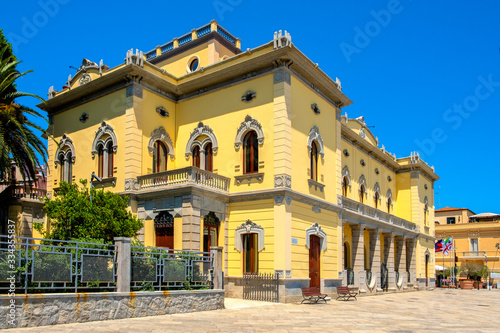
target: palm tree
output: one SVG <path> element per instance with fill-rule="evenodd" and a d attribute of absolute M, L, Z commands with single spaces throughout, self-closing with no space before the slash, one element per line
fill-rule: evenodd
<path fill-rule="evenodd" d="M 40 166 L 39 155 L 46 164 L 46 158 L 47 148 L 40 138 L 33 132 L 33 128 L 47 135 L 46 131 L 38 125 L 34 123 L 27 118 L 28 115 L 41 118 L 47 120 L 43 116 L 36 111 L 26 106 L 17 103 L 17 98 L 29 96 L 36 98 L 44 102 L 42 98 L 36 95 L 17 91 L 14 81 L 32 71 L 21 73 L 15 67 L 21 62 L 16 60 L 14 56 L 8 56 L 3 59 L 9 46 L 5 45 L 0 51 L 0 160 L 0 179 L 6 179 L 12 163 L 13 162 L 17 165 L 24 181 L 30 184 L 36 179 L 36 168 Z"/>

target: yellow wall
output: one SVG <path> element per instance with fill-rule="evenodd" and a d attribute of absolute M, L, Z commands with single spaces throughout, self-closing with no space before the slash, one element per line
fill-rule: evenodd
<path fill-rule="evenodd" d="M 259 273 L 274 273 L 274 200 L 261 200 L 238 203 L 229 203 L 229 209 L 228 232 L 229 236 L 228 245 L 228 276 L 241 276 L 243 273 L 243 254 L 235 249 L 234 237 L 236 228 L 247 221 L 248 219 L 264 228 L 265 248 L 258 255 L 258 269 Z"/>

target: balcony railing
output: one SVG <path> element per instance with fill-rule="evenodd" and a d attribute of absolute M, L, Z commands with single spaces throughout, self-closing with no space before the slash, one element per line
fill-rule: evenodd
<path fill-rule="evenodd" d="M 43 199 L 46 195 L 47 190 L 43 189 L 32 188 L 21 186 L 14 186 L 12 189 L 12 197 L 14 197 L 20 199 L 29 199 L 36 200 Z"/>
<path fill-rule="evenodd" d="M 147 189 L 167 187 L 186 185 L 198 185 L 227 192 L 229 188 L 230 179 L 195 167 L 188 167 L 180 169 L 140 176 L 138 178 L 140 189 Z"/>
<path fill-rule="evenodd" d="M 382 211 L 351 199 L 342 196 L 342 206 L 347 209 L 369 217 L 377 219 L 388 223 L 394 225 L 402 227 L 409 230 L 416 231 L 417 227 L 415 223 L 406 220 Z"/>
<path fill-rule="evenodd" d="M 466 252 L 462 252 L 462 256 L 465 257 L 480 257 L 484 258 L 486 254 L 486 251 L 464 251 Z"/>

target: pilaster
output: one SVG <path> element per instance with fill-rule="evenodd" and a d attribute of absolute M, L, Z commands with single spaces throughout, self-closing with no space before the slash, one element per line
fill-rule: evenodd
<path fill-rule="evenodd" d="M 201 249 L 200 237 L 201 219 L 201 215 L 200 211 L 201 205 L 200 197 L 193 195 L 187 195 L 182 197 L 182 249 L 187 250 L 200 251 Z"/>
<path fill-rule="evenodd" d="M 388 270 L 388 289 L 392 289 L 396 288 L 395 273 L 395 269 L 394 246 L 394 235 L 391 233 L 383 233 L 384 239 L 384 261 Z"/>
<path fill-rule="evenodd" d="M 376 289 L 380 289 L 381 285 L 380 276 L 380 267 L 381 263 L 380 252 L 380 233 L 378 229 L 369 229 L 369 253 L 370 269 L 374 278 L 376 279 Z"/>
<path fill-rule="evenodd" d="M 283 272 L 285 275 L 286 271 L 291 271 L 292 267 L 291 252 L 292 254 L 291 229 L 292 220 L 291 213 L 291 202 L 287 203 L 282 196 L 275 198 L 274 213 L 274 270 Z"/>
<path fill-rule="evenodd" d="M 351 225 L 352 235 L 352 257 L 355 285 L 359 287 L 360 290 L 365 288 L 365 273 L 364 266 L 365 268 L 364 259 L 364 226 L 360 225 Z"/>
<path fill-rule="evenodd" d="M 291 176 L 292 160 L 292 146 L 291 142 L 292 138 L 291 131 L 291 75 L 289 70 L 285 67 L 281 67 L 273 73 L 274 103 L 274 116 L 273 120 L 274 134 L 274 175 L 286 175 Z"/>
<path fill-rule="evenodd" d="M 403 283 L 402 285 L 403 287 L 407 287 L 407 270 L 406 259 L 407 255 L 406 250 L 407 252 L 406 241 L 406 237 L 402 236 L 397 236 L 395 240 L 397 248 L 396 252 L 397 256 L 395 262 L 395 268 L 399 273 Z"/>
<path fill-rule="evenodd" d="M 126 102 L 125 125 L 125 136 L 124 159 L 125 163 L 124 172 L 124 179 L 135 179 L 143 173 L 141 169 L 142 159 L 142 118 L 143 96 L 143 89 L 140 85 L 133 83 L 126 88 Z"/>

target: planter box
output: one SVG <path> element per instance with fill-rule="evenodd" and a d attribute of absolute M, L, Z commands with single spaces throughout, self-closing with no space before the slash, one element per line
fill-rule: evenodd
<path fill-rule="evenodd" d="M 464 290 L 472 290 L 473 288 L 474 281 L 462 280 L 460 282 L 460 288 Z"/>

